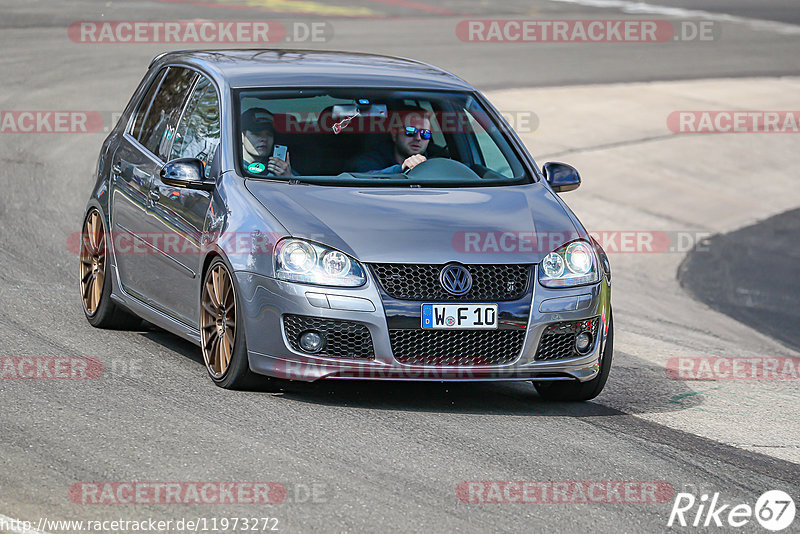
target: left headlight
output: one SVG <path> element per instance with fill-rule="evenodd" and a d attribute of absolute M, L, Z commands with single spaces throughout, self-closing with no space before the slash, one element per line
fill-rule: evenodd
<path fill-rule="evenodd" d="M 330 286 L 349 287 L 355 287 L 363 285 L 366 281 L 363 267 L 358 261 L 339 251 L 311 242 L 294 238 L 286 238 L 277 243 L 274 256 L 276 277 L 283 280 Z"/>
<path fill-rule="evenodd" d="M 538 273 L 539 282 L 546 287 L 554 287 L 563 288 L 595 283 L 599 281 L 598 268 L 598 261 L 594 249 L 590 243 L 582 240 L 578 240 L 564 245 L 555 251 L 551 252 L 544 258 L 539 266 Z"/>

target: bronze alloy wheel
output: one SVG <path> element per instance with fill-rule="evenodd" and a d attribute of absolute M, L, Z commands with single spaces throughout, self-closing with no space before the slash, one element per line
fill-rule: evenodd
<path fill-rule="evenodd" d="M 209 372 L 217 380 L 225 375 L 231 363 L 236 337 L 236 304 L 235 291 L 231 277 L 223 262 L 217 262 L 211 266 L 206 276 L 201 295 L 201 329 L 203 357 Z"/>
<path fill-rule="evenodd" d="M 82 299 L 87 315 L 91 317 L 96 313 L 101 300 L 105 275 L 106 251 L 106 245 L 105 234 L 99 211 L 93 210 L 87 217 L 83 227 L 80 254 L 80 278 Z"/>

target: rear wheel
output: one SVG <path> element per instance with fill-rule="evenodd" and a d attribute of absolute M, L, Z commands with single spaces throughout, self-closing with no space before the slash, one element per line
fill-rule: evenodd
<path fill-rule="evenodd" d="M 246 343 L 243 326 L 243 319 L 238 316 L 238 297 L 234 279 L 222 258 L 215 258 L 206 272 L 201 293 L 201 347 L 205 364 L 209 375 L 216 385 L 228 389 L 239 389 L 252 385 L 254 376 L 249 368 Z"/>
<path fill-rule="evenodd" d="M 141 323 L 141 319 L 120 308 L 111 299 L 111 284 L 107 282 L 106 269 L 107 261 L 107 240 L 100 211 L 93 209 L 88 212 L 82 228 L 80 251 L 80 287 L 84 313 L 87 319 L 91 325 L 99 328 L 134 328 Z"/>
<path fill-rule="evenodd" d="M 584 382 L 532 382 L 541 397 L 548 400 L 573 402 L 591 400 L 600 394 L 604 387 L 610 373 L 611 364 L 613 353 L 613 316 L 609 313 L 609 323 L 606 343 L 599 362 L 600 370 L 598 374 L 594 379 Z"/>

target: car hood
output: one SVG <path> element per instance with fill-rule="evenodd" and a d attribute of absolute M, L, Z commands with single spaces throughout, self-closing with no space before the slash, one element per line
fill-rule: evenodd
<path fill-rule="evenodd" d="M 517 186 L 467 188 L 411 188 L 336 187 L 269 182 L 249 179 L 245 182 L 247 188 L 280 222 L 293 236 L 307 239 L 339 249 L 366 263 L 388 262 L 441 264 L 453 261 L 464 263 L 536 263 L 561 243 L 576 238 L 577 230 L 566 210 L 549 190 L 540 183 Z"/>

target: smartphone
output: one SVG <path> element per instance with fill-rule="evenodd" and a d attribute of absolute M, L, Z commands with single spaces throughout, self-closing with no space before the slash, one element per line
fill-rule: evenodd
<path fill-rule="evenodd" d="M 286 161 L 287 153 L 287 147 L 282 145 L 274 145 L 273 157 Z"/>

